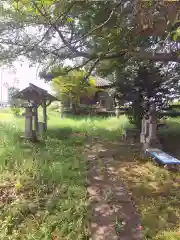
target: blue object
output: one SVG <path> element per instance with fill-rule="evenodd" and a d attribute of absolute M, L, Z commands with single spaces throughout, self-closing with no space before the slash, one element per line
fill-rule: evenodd
<path fill-rule="evenodd" d="M 147 154 L 148 153 L 158 161 L 163 164 L 176 164 L 180 165 L 180 161 L 172 156 L 164 152 L 159 149 L 146 149 Z"/>

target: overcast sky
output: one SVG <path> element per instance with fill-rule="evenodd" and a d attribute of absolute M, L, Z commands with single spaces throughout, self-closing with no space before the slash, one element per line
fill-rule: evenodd
<path fill-rule="evenodd" d="M 14 69 L 8 68 L 4 68 L 6 67 L 0 68 L 0 87 L 2 84 L 2 99 L 1 96 L 1 90 L 0 93 L 0 100 L 6 101 L 8 96 L 7 95 L 7 87 L 10 86 L 16 86 L 21 89 L 22 89 L 28 86 L 30 82 L 40 87 L 49 91 L 51 91 L 49 84 L 45 83 L 44 82 L 42 79 L 39 79 L 38 74 L 39 74 L 38 70 L 38 66 L 33 67 L 29 67 L 29 63 L 30 62 L 26 61 L 23 63 L 17 62 L 14 64 L 15 68 L 15 71 L 12 70 Z"/>
<path fill-rule="evenodd" d="M 8 86 L 15 86 L 21 89 L 25 88 L 30 84 L 28 83 L 32 83 L 52 93 L 51 89 L 50 84 L 46 83 L 44 83 L 43 79 L 38 78 L 40 69 L 38 66 L 30 67 L 30 62 L 24 59 L 24 62 L 22 62 L 18 61 L 13 64 L 15 72 L 14 70 L 13 72 L 13 68 L 1 67 L 0 70 L 0 101 L 7 101 L 8 97 Z M 64 65 L 74 66 L 72 65 L 74 65 L 73 61 L 67 59 L 67 60 L 64 61 Z M 1 84 L 2 86 L 2 95 L 1 92 Z"/>

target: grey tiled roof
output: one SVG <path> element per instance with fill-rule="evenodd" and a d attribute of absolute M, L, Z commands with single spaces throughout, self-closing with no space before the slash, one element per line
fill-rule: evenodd
<path fill-rule="evenodd" d="M 96 76 L 91 77 L 94 79 L 96 87 L 107 87 L 112 85 L 112 84 L 109 80 Z"/>
<path fill-rule="evenodd" d="M 107 87 L 112 85 L 112 84 L 109 80 L 102 78 L 98 76 L 92 76 L 92 77 L 95 81 L 96 88 L 97 87 Z M 45 78 L 44 79 L 49 81 L 52 80 L 53 76 L 54 75 L 42 73 L 41 76 L 41 78 Z"/>

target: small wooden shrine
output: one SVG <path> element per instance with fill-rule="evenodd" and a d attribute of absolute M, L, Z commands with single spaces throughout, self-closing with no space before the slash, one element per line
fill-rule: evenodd
<path fill-rule="evenodd" d="M 33 84 L 29 84 L 29 86 L 21 91 L 12 97 L 14 98 L 24 100 L 24 104 L 21 106 L 25 108 L 24 118 L 25 116 L 25 125 L 24 138 L 27 139 L 36 140 L 36 133 L 40 132 L 41 134 L 47 130 L 47 106 L 48 106 L 54 101 L 55 101 L 59 100 L 50 94 L 45 90 L 41 88 L 40 88 Z M 41 122 L 38 121 L 38 107 L 42 105 L 43 113 L 43 121 Z"/>

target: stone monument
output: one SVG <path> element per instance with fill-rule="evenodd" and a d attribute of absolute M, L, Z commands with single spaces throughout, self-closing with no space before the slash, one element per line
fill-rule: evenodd
<path fill-rule="evenodd" d="M 28 85 L 30 86 L 26 88 L 14 95 L 13 98 L 17 99 L 21 99 L 25 101 L 24 102 L 23 106 L 25 109 L 25 114 L 24 112 L 25 120 L 25 129 L 23 138 L 33 140 L 37 140 L 36 135 L 39 131 L 40 134 L 44 133 L 47 129 L 47 106 L 49 106 L 53 101 L 57 101 L 58 99 L 53 96 L 46 91 L 46 90 L 42 89 L 35 85 L 31 84 Z M 42 105 L 43 115 L 42 123 L 39 124 L 38 119 L 38 107 Z"/>
<path fill-rule="evenodd" d="M 24 115 L 25 117 L 25 126 L 24 137 L 26 138 L 30 138 L 28 139 L 32 138 L 33 135 L 32 130 L 33 132 L 32 125 L 32 121 L 33 115 L 32 108 L 31 106 L 27 106 L 26 108 L 25 106 L 25 111 Z"/>
<path fill-rule="evenodd" d="M 157 135 L 157 122 L 156 109 L 155 104 L 152 104 L 147 115 L 142 119 L 142 126 L 141 130 L 140 141 L 143 145 L 144 150 L 145 149 L 150 148 L 160 148 L 160 143 L 159 139 Z"/>

